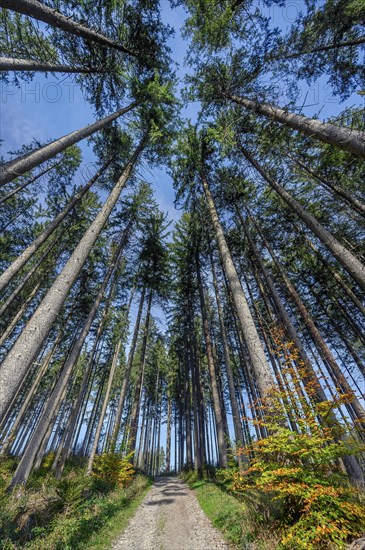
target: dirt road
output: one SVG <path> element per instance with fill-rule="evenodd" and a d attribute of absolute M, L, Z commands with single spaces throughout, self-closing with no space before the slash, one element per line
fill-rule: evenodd
<path fill-rule="evenodd" d="M 114 544 L 113 550 L 226 550 L 230 547 L 224 542 L 221 535 L 211 524 L 202 511 L 193 493 L 184 482 L 177 478 L 164 478 L 156 481 L 141 505 L 125 531 Z"/>

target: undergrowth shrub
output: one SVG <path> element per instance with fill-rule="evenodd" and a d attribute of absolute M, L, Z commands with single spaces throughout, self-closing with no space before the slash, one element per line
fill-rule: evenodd
<path fill-rule="evenodd" d="M 134 451 L 124 456 L 113 453 L 104 453 L 95 457 L 93 468 L 93 475 L 100 479 L 116 484 L 122 487 L 127 486 L 133 478 L 135 471 L 131 463 L 134 453 Z"/>
<path fill-rule="evenodd" d="M 0 550 L 11 550 L 21 548 L 36 550 L 49 550 L 85 548 L 91 535 L 110 522 L 115 515 L 128 506 L 145 490 L 149 482 L 146 477 L 133 475 L 133 469 L 128 461 L 131 457 L 115 460 L 110 457 L 97 457 L 95 476 L 85 476 L 85 460 L 73 458 L 67 462 L 62 479 L 57 481 L 50 470 L 54 457 L 46 455 L 42 463 L 41 468 L 30 476 L 26 487 L 18 487 L 14 493 L 7 493 L 6 489 L 16 468 L 18 460 L 11 458 L 0 458 Z"/>
<path fill-rule="evenodd" d="M 256 422 L 267 429 L 269 436 L 239 450 L 245 457 L 247 466 L 243 469 L 231 468 L 218 471 L 218 478 L 228 490 L 243 500 L 252 513 L 253 520 L 274 528 L 280 535 L 279 548 L 304 550 L 345 548 L 348 541 L 363 535 L 365 531 L 365 520 L 364 493 L 350 483 L 344 471 L 342 460 L 364 453 L 364 447 L 349 432 L 347 426 L 341 424 L 336 416 L 336 409 L 351 402 L 353 394 L 339 394 L 331 400 L 315 404 L 297 396 L 298 373 L 302 379 L 306 374 L 303 368 L 296 372 L 287 367 L 283 372 L 293 380 L 292 395 L 274 389 L 264 405 L 265 421 Z M 287 427 L 289 415 L 293 412 L 287 404 L 291 399 L 296 403 L 298 413 L 295 419 L 298 431 L 292 431 Z M 314 382 L 309 390 L 309 395 L 315 388 Z M 298 360 L 294 349 L 289 352 Z"/>
<path fill-rule="evenodd" d="M 278 432 L 251 445 L 255 455 L 248 468 L 242 471 L 236 469 L 220 470 L 219 477 L 233 493 L 242 495 L 244 501 L 253 512 L 252 517 L 257 521 L 276 523 L 276 527 L 282 532 L 281 547 L 308 550 L 330 548 L 344 548 L 349 539 L 362 535 L 365 530 L 365 510 L 360 492 L 349 484 L 345 476 L 336 471 L 335 460 L 341 456 L 342 443 L 330 443 L 326 446 L 316 438 L 312 438 L 309 434 L 295 434 L 281 427 Z"/>

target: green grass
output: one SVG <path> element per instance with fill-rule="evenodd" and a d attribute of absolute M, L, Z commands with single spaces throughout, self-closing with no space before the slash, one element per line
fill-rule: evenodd
<path fill-rule="evenodd" d="M 116 513 L 110 517 L 104 525 L 98 531 L 94 532 L 88 541 L 87 546 L 88 550 L 104 550 L 109 549 L 114 540 L 124 531 L 135 512 L 150 488 L 151 484 L 147 478 L 142 478 L 141 476 L 138 483 L 135 483 L 131 497 L 125 502 L 123 497 L 121 498 L 117 496 L 116 501 L 121 501 Z M 72 547 L 75 548 L 86 548 L 82 545 Z"/>
<path fill-rule="evenodd" d="M 29 550 L 103 550 L 109 548 L 116 537 L 122 532 L 149 489 L 152 481 L 145 476 L 136 475 L 127 487 L 123 488 L 94 477 L 86 477 L 83 463 L 70 463 L 66 469 L 64 477 L 58 482 L 45 467 L 31 477 L 27 486 L 10 495 L 5 491 L 16 463 L 12 460 L 0 460 L 0 550 L 16 550 L 22 548 Z"/>
<path fill-rule="evenodd" d="M 244 507 L 238 500 L 224 492 L 213 482 L 205 480 L 196 480 L 187 478 L 189 485 L 194 491 L 198 501 L 203 511 L 215 527 L 222 531 L 224 537 L 229 543 L 241 548 L 244 537 L 242 519 L 244 512 Z"/>
<path fill-rule="evenodd" d="M 276 546 L 276 541 L 268 531 L 256 522 L 256 518 L 253 518 L 251 511 L 244 503 L 228 493 L 213 480 L 197 479 L 196 474 L 190 473 L 183 476 L 184 479 L 194 491 L 200 505 L 205 514 L 210 520 L 215 527 L 221 531 L 224 538 L 229 543 L 231 548 L 243 549 L 248 548 L 258 550 L 273 550 Z"/>
<path fill-rule="evenodd" d="M 89 499 L 82 505 L 76 509 L 72 509 L 68 512 L 59 514 L 46 529 L 46 533 L 27 544 L 25 548 L 35 550 L 85 550 L 103 550 L 109 548 L 116 537 L 122 532 L 149 489 L 151 483 L 145 476 L 137 476 L 127 488 L 117 488 L 105 494 L 97 494 Z"/>

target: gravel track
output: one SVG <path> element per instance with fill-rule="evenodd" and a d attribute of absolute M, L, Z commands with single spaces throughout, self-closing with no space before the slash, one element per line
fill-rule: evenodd
<path fill-rule="evenodd" d="M 170 477 L 157 479 L 124 532 L 114 543 L 112 550 L 228 550 L 229 547 L 220 534 L 212 525 L 201 509 L 194 494 L 182 480 Z"/>

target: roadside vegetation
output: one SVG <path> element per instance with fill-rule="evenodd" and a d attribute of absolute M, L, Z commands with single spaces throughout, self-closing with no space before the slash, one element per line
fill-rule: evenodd
<path fill-rule="evenodd" d="M 125 526 L 142 500 L 150 485 L 150 479 L 133 471 L 127 460 L 122 464 L 126 466 L 120 469 L 120 459 L 112 459 L 109 454 L 98 457 L 96 472 L 91 476 L 85 476 L 85 464 L 81 461 L 73 460 L 67 463 L 63 480 L 56 480 L 50 471 L 54 457 L 50 454 L 45 457 L 41 469 L 32 475 L 27 485 L 10 494 L 5 489 L 16 466 L 16 460 L 10 459 L 3 460 L 0 465 L 0 549 L 5 550 L 21 548 L 42 550 L 81 549 L 85 548 L 99 550 L 109 548 L 116 537 Z M 119 475 L 116 474 L 116 467 L 119 467 Z"/>
<path fill-rule="evenodd" d="M 336 399 L 313 407 L 304 400 L 299 401 L 302 413 L 298 432 L 291 431 L 285 423 L 285 415 L 290 411 L 278 406 L 283 396 L 278 390 L 270 395 L 270 403 L 265 405 L 266 422 L 255 422 L 270 433 L 265 439 L 253 441 L 249 447 L 233 449 L 229 466 L 224 469 L 205 471 L 202 475 L 188 470 L 183 476 L 195 492 L 203 510 L 217 528 L 221 529 L 227 541 L 238 547 L 265 550 L 270 548 L 307 550 L 345 548 L 352 541 L 365 533 L 365 500 L 363 491 L 349 482 L 344 466 L 350 456 L 359 456 L 364 450 L 357 440 L 350 437 L 338 422 L 335 415 L 336 410 L 352 398 L 343 394 Z M 320 426 L 317 421 L 318 416 L 334 420 L 335 428 Z M 243 460 L 241 468 L 233 455 L 240 455 Z"/>
<path fill-rule="evenodd" d="M 223 0 L 81 0 L 0 0 L 0 80 L 5 94 L 0 163 L 0 543 L 4 549 L 83 549 L 108 547 L 141 500 L 150 482 L 136 471 L 153 477 L 185 469 L 205 511 L 233 545 L 246 549 L 340 550 L 365 534 L 365 384 L 365 104 L 365 0 Z M 61 83 L 75 92 L 75 98 L 50 99 L 59 87 L 50 81 L 57 72 Z M 32 98 L 34 89 L 42 91 L 42 105 Z M 70 88 L 64 79 L 73 74 Z"/>

